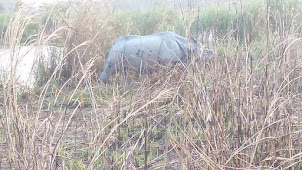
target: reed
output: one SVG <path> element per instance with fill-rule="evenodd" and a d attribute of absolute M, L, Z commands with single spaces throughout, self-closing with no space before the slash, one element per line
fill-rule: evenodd
<path fill-rule="evenodd" d="M 11 49 L 11 72 L 1 73 L 0 102 L 0 169 L 182 169 L 301 169 L 302 154 L 302 114 L 302 87 L 301 4 L 298 0 L 274 1 L 252 3 L 246 1 L 207 7 L 198 11 L 194 9 L 180 11 L 158 8 L 145 11 L 121 11 L 97 10 L 88 2 L 65 10 L 55 7 L 49 9 L 39 22 L 34 22 L 38 16 L 25 15 L 22 10 L 18 11 L 10 21 L 2 39 L 3 46 Z M 215 58 L 209 63 L 202 62 L 189 65 L 186 72 L 177 65 L 169 70 L 165 78 L 160 72 L 138 77 L 131 73 L 127 83 L 120 82 L 118 75 L 111 78 L 111 82 L 106 85 L 100 83 L 98 76 L 102 69 L 106 60 L 106 53 L 116 38 L 126 34 L 146 34 L 162 31 L 173 31 L 184 36 L 189 33 L 196 34 L 197 30 L 204 35 L 204 43 L 217 50 Z M 54 52 L 54 65 L 43 64 L 38 67 L 36 78 L 39 82 L 33 90 L 19 84 L 15 72 L 18 62 L 17 58 L 20 47 L 28 44 L 57 46 L 63 50 L 60 54 Z M 35 34 L 24 40 L 25 31 L 33 22 L 38 25 Z"/>

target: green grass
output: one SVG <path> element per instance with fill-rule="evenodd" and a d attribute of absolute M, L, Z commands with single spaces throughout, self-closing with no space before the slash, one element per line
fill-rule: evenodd
<path fill-rule="evenodd" d="M 7 13 L 0 13 L 0 27 L 7 27 L 8 24 L 10 20 L 13 16 L 13 14 Z"/>
<path fill-rule="evenodd" d="M 64 167 L 68 169 L 115 169 L 130 168 L 143 169 L 146 164 L 149 168 L 200 169 L 255 169 L 286 168 L 301 169 L 301 133 L 302 89 L 301 43 L 297 33 L 301 33 L 301 4 L 296 0 L 280 1 L 271 1 L 267 12 L 266 1 L 259 1 L 254 2 L 244 1 L 242 12 L 240 3 L 211 6 L 197 10 L 183 10 L 184 14 L 179 10 L 166 9 L 160 6 L 153 9 L 143 10 L 124 10 L 111 12 L 104 10 L 96 10 L 87 4 L 61 11 L 59 15 L 50 9 L 32 21 L 25 28 L 23 37 L 28 37 L 34 34 L 32 42 L 63 46 L 66 58 L 57 69 L 42 62 L 38 66 L 35 88 L 27 90 L 28 96 L 23 98 L 14 79 L 1 82 L 3 86 L 0 93 L 0 107 L 1 111 L 0 138 L 6 149 L 5 155 L 0 154 L 2 160 L 10 158 L 12 168 L 54 169 Z M 188 30 L 196 38 L 198 20 L 199 32 L 207 36 L 212 31 L 213 41 L 209 43 L 206 36 L 203 43 L 216 49 L 217 54 L 215 59 L 206 65 L 202 62 L 197 64 L 196 68 L 189 66 L 186 72 L 176 69 L 162 79 L 157 72 L 149 76 L 145 75 L 136 80 L 131 73 L 127 83 L 120 81 L 118 75 L 110 77 L 111 83 L 104 85 L 99 83 L 98 75 L 101 71 L 112 43 L 120 36 L 131 34 L 143 35 L 163 31 L 172 31 L 184 36 Z M 10 36 L 7 43 L 16 41 L 19 37 Z M 18 19 L 27 21 L 21 13 Z M 51 73 L 55 73 L 54 77 L 49 81 Z"/>
<path fill-rule="evenodd" d="M 0 40 L 1 40 L 6 30 L 10 20 L 13 16 L 13 14 L 5 13 L 0 13 Z"/>

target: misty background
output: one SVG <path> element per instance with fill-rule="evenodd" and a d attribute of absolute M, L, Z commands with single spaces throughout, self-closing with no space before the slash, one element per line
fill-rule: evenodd
<path fill-rule="evenodd" d="M 185 9 L 190 8 L 192 9 L 200 7 L 206 7 L 210 5 L 216 4 L 218 5 L 224 3 L 236 2 L 238 0 L 86 0 L 91 2 L 97 6 L 103 9 L 109 9 L 110 11 L 123 10 L 147 9 L 154 8 L 160 6 L 172 9 L 180 9 L 181 7 Z M 57 4 L 65 6 L 77 5 L 84 1 L 78 0 L 53 0 L 43 1 L 33 0 L 29 1 L 23 0 L 0 0 L 0 12 L 12 12 L 17 10 L 20 6 L 25 5 L 30 5 L 32 11 L 43 8 L 46 5 Z"/>

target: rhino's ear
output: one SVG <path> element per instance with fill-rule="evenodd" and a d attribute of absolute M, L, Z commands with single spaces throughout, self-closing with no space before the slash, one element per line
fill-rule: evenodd
<path fill-rule="evenodd" d="M 191 43 L 192 43 L 196 44 L 197 42 L 197 40 L 195 38 L 191 37 L 190 38 Z"/>

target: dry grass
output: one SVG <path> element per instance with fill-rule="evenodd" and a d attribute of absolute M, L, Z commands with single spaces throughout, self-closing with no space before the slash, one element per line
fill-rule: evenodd
<path fill-rule="evenodd" d="M 302 155 L 302 73 L 302 52 L 300 26 L 296 24 L 298 16 L 285 19 L 286 13 L 280 16 L 270 12 L 270 8 L 262 7 L 253 18 L 256 23 L 258 13 L 263 14 L 258 21 L 265 22 L 266 26 L 261 25 L 262 36 L 254 37 L 253 41 L 249 39 L 250 33 L 241 20 L 235 20 L 234 25 L 243 26 L 243 40 L 239 39 L 239 31 L 231 31 L 224 37 L 214 36 L 211 46 L 215 47 L 218 55 L 209 63 L 197 63 L 195 67 L 189 64 L 187 72 L 177 66 L 169 71 L 166 77 L 161 77 L 161 72 L 142 76 L 138 78 L 131 76 L 126 85 L 120 82 L 118 76 L 111 78 L 111 83 L 104 85 L 98 82 L 97 74 L 101 71 L 106 58 L 106 52 L 119 33 L 125 33 L 129 27 L 118 28 L 122 24 L 132 23 L 115 23 L 116 15 L 106 11 L 98 13 L 89 5 L 84 4 L 75 10 L 69 9 L 65 15 L 53 8 L 54 14 L 40 30 L 34 44 L 58 44 L 63 47 L 64 55 L 41 87 L 36 87 L 34 91 L 21 86 L 17 83 L 14 75 L 17 54 L 22 34 L 27 24 L 32 21 L 32 17 L 24 16 L 21 10 L 11 22 L 2 43 L 11 50 L 11 58 L 15 63 L 11 67 L 11 71 L 1 83 L 0 106 L 0 169 L 184 169 L 301 169 Z M 292 25 L 279 24 L 275 29 L 269 22 L 271 17 L 283 23 L 291 21 Z M 242 16 L 245 10 L 243 6 L 235 6 L 238 10 L 235 15 Z M 185 16 L 186 28 L 192 23 Z"/>

